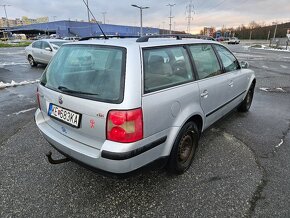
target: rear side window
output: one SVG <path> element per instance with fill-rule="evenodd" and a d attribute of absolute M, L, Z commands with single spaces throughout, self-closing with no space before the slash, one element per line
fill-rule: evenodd
<path fill-rule="evenodd" d="M 43 41 L 42 44 L 42 49 L 49 48 L 50 48 L 50 46 L 48 42 Z"/>
<path fill-rule="evenodd" d="M 229 51 L 224 47 L 219 45 L 215 45 L 215 47 L 221 59 L 226 72 L 234 71 L 235 70 L 240 69 L 239 64 L 237 60 L 231 52 Z"/>
<path fill-rule="evenodd" d="M 33 43 L 32 46 L 33 48 L 37 48 L 41 49 L 42 42 L 41 41 L 37 41 Z"/>
<path fill-rule="evenodd" d="M 51 89 L 79 97 L 91 99 L 105 102 L 118 103 L 122 102 L 123 98 L 123 93 L 124 81 L 126 50 L 125 48 L 107 46 L 81 45 L 67 45 L 60 48 L 45 71 L 41 79 L 41 84 Z"/>
<path fill-rule="evenodd" d="M 209 78 L 214 76 L 219 75 L 222 73 L 218 60 L 214 51 L 211 45 L 207 44 L 198 44 L 200 45 L 196 45 L 190 46 L 190 50 L 197 70 L 197 72 L 199 79 Z"/>
<path fill-rule="evenodd" d="M 176 46 L 172 47 L 169 47 L 144 49 L 143 53 L 144 71 L 144 92 L 147 93 L 178 85 L 188 82 L 193 81 L 193 74 L 188 55 L 186 49 L 182 46 Z"/>

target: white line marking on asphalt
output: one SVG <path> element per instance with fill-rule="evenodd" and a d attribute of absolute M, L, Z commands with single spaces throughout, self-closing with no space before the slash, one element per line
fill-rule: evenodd
<path fill-rule="evenodd" d="M 280 68 L 287 69 L 288 67 L 284 65 L 279 65 L 282 67 Z"/>
<path fill-rule="evenodd" d="M 283 139 L 281 139 L 280 143 L 274 147 L 278 148 L 284 143 Z"/>
<path fill-rule="evenodd" d="M 263 67 L 262 65 L 262 68 L 269 69 L 269 67 L 264 65 Z"/>
<path fill-rule="evenodd" d="M 9 117 L 12 115 L 17 115 L 31 111 L 35 109 L 36 109 L 36 107 L 32 107 L 34 108 L 31 108 L 17 112 L 16 112 L 12 114 L 6 115 Z"/>
<path fill-rule="evenodd" d="M 276 88 L 276 90 L 283 92 L 287 92 L 282 88 Z"/>
<path fill-rule="evenodd" d="M 6 53 L 1 52 L 0 55 L 10 55 L 23 54 L 26 52 L 24 51 L 20 51 L 18 52 L 4 52 Z"/>
<path fill-rule="evenodd" d="M 271 89 L 270 88 L 266 88 L 260 87 L 262 88 L 258 88 L 261 90 L 267 92 Z"/>
<path fill-rule="evenodd" d="M 8 63 L 5 62 L 4 63 L 0 63 L 0 67 L 3 66 L 8 66 L 21 65 L 29 65 L 29 63 L 25 62 L 21 63 L 9 62 L 11 63 L 6 62 Z"/>

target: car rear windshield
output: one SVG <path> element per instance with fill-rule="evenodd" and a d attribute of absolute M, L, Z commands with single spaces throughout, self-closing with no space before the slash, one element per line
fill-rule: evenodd
<path fill-rule="evenodd" d="M 41 79 L 41 84 L 48 88 L 70 95 L 82 98 L 92 99 L 93 100 L 114 103 L 121 103 L 123 99 L 124 80 L 126 52 L 126 48 L 108 46 L 90 45 L 65 45 L 59 49 L 59 50 L 53 58 L 51 62 L 46 69 Z"/>

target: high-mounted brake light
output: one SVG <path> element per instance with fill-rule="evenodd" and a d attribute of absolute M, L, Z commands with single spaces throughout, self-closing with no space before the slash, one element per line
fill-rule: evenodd
<path fill-rule="evenodd" d="M 37 92 L 36 93 L 38 106 L 41 111 L 40 97 L 39 90 L 37 86 Z"/>
<path fill-rule="evenodd" d="M 143 118 L 142 109 L 140 108 L 138 109 L 122 111 L 124 110 L 114 110 L 109 112 L 107 118 L 107 139 L 113 141 L 124 143 L 129 143 L 137 141 L 142 139 L 143 137 Z"/>

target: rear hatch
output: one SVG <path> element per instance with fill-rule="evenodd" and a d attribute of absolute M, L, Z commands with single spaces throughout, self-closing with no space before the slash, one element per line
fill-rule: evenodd
<path fill-rule="evenodd" d="M 61 47 L 43 74 L 39 85 L 40 106 L 46 121 L 50 126 L 60 133 L 85 145 L 97 148 L 100 148 L 106 139 L 106 117 L 109 110 L 123 101 L 125 72 L 126 52 L 125 48 L 111 46 L 79 44 L 69 44 Z"/>

